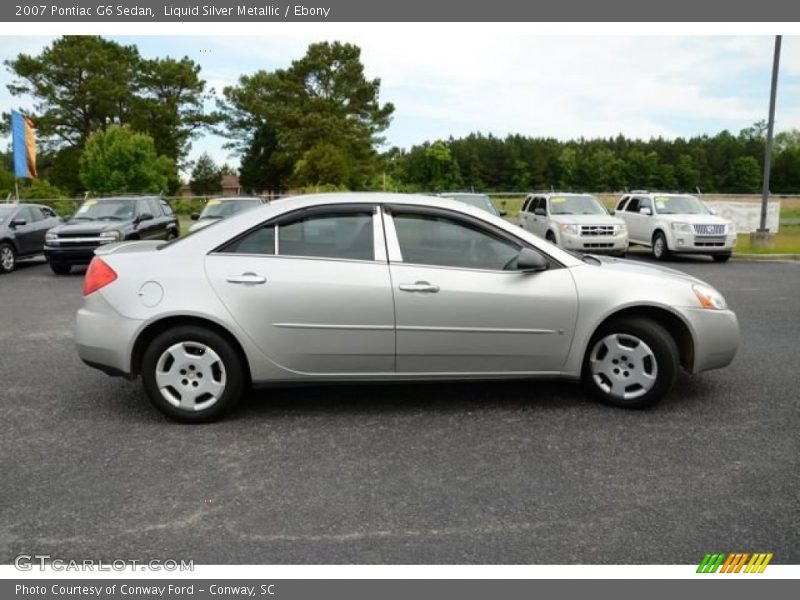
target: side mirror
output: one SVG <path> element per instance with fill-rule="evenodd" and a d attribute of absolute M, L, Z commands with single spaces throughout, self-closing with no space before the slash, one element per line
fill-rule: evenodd
<path fill-rule="evenodd" d="M 503 217 L 507 216 L 507 211 L 505 210 L 500 210 L 498 214 L 499 214 L 499 216 Z"/>
<path fill-rule="evenodd" d="M 648 207 L 642 207 L 641 209 L 640 207 L 639 213 L 644 215 L 648 215 L 648 216 L 652 215 L 652 209 Z"/>
<path fill-rule="evenodd" d="M 27 225 L 27 220 L 24 218 L 15 218 L 10 223 L 10 227 L 14 228 Z"/>
<path fill-rule="evenodd" d="M 611 215 L 615 215 L 616 211 L 614 208 L 610 208 L 612 209 L 608 209 L 608 213 Z"/>
<path fill-rule="evenodd" d="M 144 221 L 151 220 L 154 218 L 152 214 L 148 213 L 142 213 L 136 218 L 136 222 L 139 223 Z"/>
<path fill-rule="evenodd" d="M 537 208 L 534 210 L 534 214 L 540 216 L 546 216 L 546 212 L 545 209 L 541 208 Z"/>
<path fill-rule="evenodd" d="M 190 216 L 191 220 L 196 221 L 199 219 L 200 214 L 196 212 L 192 212 Z"/>
<path fill-rule="evenodd" d="M 537 272 L 546 270 L 550 267 L 547 261 L 539 252 L 526 247 L 521 250 L 517 258 L 517 270 L 528 272 Z"/>

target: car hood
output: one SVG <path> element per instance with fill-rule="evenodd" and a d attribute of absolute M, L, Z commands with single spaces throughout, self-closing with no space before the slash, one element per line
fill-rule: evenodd
<path fill-rule="evenodd" d="M 62 235 L 98 234 L 105 231 L 118 229 L 126 223 L 125 221 L 87 221 L 71 219 L 64 224 L 51 228 L 50 232 Z"/>
<path fill-rule="evenodd" d="M 598 214 L 589 215 L 577 214 L 551 215 L 550 220 L 557 223 L 566 223 L 584 225 L 620 225 L 625 223 L 619 218 L 608 215 Z"/>
<path fill-rule="evenodd" d="M 204 218 L 199 220 L 190 226 L 189 232 L 193 232 L 208 226 L 223 219 L 215 218 Z"/>
<path fill-rule="evenodd" d="M 667 219 L 676 222 L 683 222 L 693 224 L 719 224 L 724 225 L 730 223 L 730 221 L 717 215 L 703 214 L 669 214 L 659 213 L 659 217 Z"/>
<path fill-rule="evenodd" d="M 601 255 L 591 255 L 599 261 L 602 268 L 618 272 L 625 272 L 640 275 L 662 277 L 681 280 L 694 283 L 705 283 L 700 280 L 683 272 L 673 269 L 653 264 Z"/>

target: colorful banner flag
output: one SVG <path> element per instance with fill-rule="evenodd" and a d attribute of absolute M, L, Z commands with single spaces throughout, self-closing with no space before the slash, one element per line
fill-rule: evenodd
<path fill-rule="evenodd" d="M 11 110 L 11 124 L 14 164 L 15 176 L 19 178 L 27 178 L 32 179 L 37 177 L 36 168 L 36 155 L 35 136 L 33 124 L 31 120 L 18 111 Z"/>

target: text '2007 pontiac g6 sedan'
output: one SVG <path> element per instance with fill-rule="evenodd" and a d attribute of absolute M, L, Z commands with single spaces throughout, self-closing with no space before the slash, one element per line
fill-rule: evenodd
<path fill-rule="evenodd" d="M 602 258 L 568 252 L 482 210 L 451 200 L 414 195 L 341 193 L 304 196 L 277 201 L 236 216 L 180 240 L 169 242 L 123 242 L 99 247 L 84 279 L 84 305 L 77 313 L 76 342 L 83 361 L 110 374 L 142 378 L 147 397 L 166 415 L 189 422 L 217 419 L 234 407 L 248 386 L 289 382 L 495 379 L 552 377 L 580 380 L 600 401 L 632 409 L 652 405 L 670 390 L 680 369 L 694 373 L 727 366 L 733 359 L 739 342 L 739 323 L 720 293 L 705 283 L 678 271 L 612 258 Z"/>

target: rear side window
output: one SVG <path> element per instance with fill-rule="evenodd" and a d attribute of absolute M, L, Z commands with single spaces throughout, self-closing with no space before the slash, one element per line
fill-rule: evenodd
<path fill-rule="evenodd" d="M 56 216 L 55 212 L 50 208 L 49 207 L 41 206 L 43 207 L 38 207 L 42 214 L 43 214 L 44 218 L 51 218 Z"/>
<path fill-rule="evenodd" d="M 626 206 L 625 209 L 626 212 L 639 212 L 640 204 L 640 199 L 637 197 L 632 197 Z"/>
<path fill-rule="evenodd" d="M 532 209 L 530 206 L 533 200 L 529 197 L 525 199 L 521 210 L 524 212 L 528 212 L 531 211 L 532 213 Z"/>
<path fill-rule="evenodd" d="M 629 198 L 628 196 L 624 196 L 619 202 L 616 208 L 616 211 L 621 211 L 624 209 L 625 205 Z"/>
<path fill-rule="evenodd" d="M 171 207 L 167 201 L 161 200 L 160 204 L 162 210 L 165 215 L 169 216 L 173 216 L 174 214 L 173 209 L 172 211 Z"/>
<path fill-rule="evenodd" d="M 163 214 L 161 208 L 161 203 L 159 199 L 155 198 L 148 198 L 147 201 L 149 207 L 149 211 L 153 216 L 155 218 L 161 217 Z"/>
<path fill-rule="evenodd" d="M 225 247 L 222 251 L 228 253 L 271 255 L 339 259 L 360 260 L 374 260 L 373 212 L 367 209 L 363 211 L 330 212 L 314 215 L 309 215 L 277 224 L 264 226 L 252 231 Z"/>

